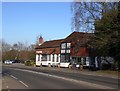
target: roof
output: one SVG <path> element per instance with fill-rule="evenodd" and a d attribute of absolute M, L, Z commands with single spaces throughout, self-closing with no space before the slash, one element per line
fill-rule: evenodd
<path fill-rule="evenodd" d="M 86 44 L 89 39 L 90 41 L 90 37 L 93 36 L 93 33 L 89 33 L 79 32 L 77 32 L 76 31 L 72 33 L 64 39 L 54 40 L 44 42 L 43 44 L 35 48 L 36 49 L 50 48 L 53 48 L 60 47 L 60 44 L 64 42 L 72 42 L 77 40 L 78 44 L 79 42 L 81 46 L 82 45 Z"/>
<path fill-rule="evenodd" d="M 74 32 L 72 33 L 67 37 L 65 38 L 63 42 L 70 42 L 77 39 L 78 40 L 79 38 L 79 41 L 86 39 L 84 38 L 89 39 L 89 37 L 93 35 L 93 33 L 89 33 L 79 32 Z"/>
<path fill-rule="evenodd" d="M 82 45 L 86 44 L 90 39 L 91 36 L 92 38 L 93 34 L 94 33 L 90 33 L 78 32 L 74 31 L 76 32 L 71 33 L 68 37 L 65 38 L 63 42 L 71 42 L 76 41 Z"/>
<path fill-rule="evenodd" d="M 58 40 L 53 40 L 44 42 L 43 44 L 35 48 L 36 49 L 51 48 L 59 47 L 61 43 L 64 39 L 60 39 Z"/>

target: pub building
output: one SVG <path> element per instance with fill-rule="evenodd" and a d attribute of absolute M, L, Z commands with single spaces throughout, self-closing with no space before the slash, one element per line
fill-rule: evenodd
<path fill-rule="evenodd" d="M 98 67 L 98 63 L 95 56 L 96 56 L 95 54 L 95 50 L 93 48 L 89 48 L 87 45 L 87 44 L 94 35 L 93 34 L 93 33 L 76 32 L 71 33 L 70 35 L 63 39 L 53 40 L 43 42 L 43 40 L 42 36 L 40 36 L 39 41 L 40 42 L 38 46 L 35 48 L 36 52 L 36 66 L 52 66 L 69 67 L 71 64 L 74 67 L 80 67 L 80 65 L 83 65 L 84 68 L 87 68 L 94 65 L 96 67 Z"/>

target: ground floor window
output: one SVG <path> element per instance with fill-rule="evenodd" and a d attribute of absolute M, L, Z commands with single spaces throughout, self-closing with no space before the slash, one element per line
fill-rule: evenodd
<path fill-rule="evenodd" d="M 51 61 L 51 55 L 48 55 L 48 60 Z"/>
<path fill-rule="evenodd" d="M 76 64 L 85 65 L 83 66 L 88 65 L 89 61 L 88 63 L 89 59 L 88 61 L 87 57 L 72 57 L 71 63 Z"/>
<path fill-rule="evenodd" d="M 95 63 L 95 57 L 90 57 L 90 65 L 94 65 Z"/>
<path fill-rule="evenodd" d="M 84 57 L 82 61 L 83 61 L 83 65 L 86 65 L 86 57 Z"/>
<path fill-rule="evenodd" d="M 43 54 L 41 60 L 43 61 L 47 61 L 47 55 L 45 54 Z"/>
<path fill-rule="evenodd" d="M 70 54 L 66 54 L 66 59 L 65 57 L 66 62 L 70 62 Z"/>
<path fill-rule="evenodd" d="M 64 62 L 65 60 L 65 55 L 63 54 L 61 54 L 61 62 Z"/>
<path fill-rule="evenodd" d="M 61 62 L 70 62 L 70 54 L 64 53 L 66 54 L 61 54 Z"/>

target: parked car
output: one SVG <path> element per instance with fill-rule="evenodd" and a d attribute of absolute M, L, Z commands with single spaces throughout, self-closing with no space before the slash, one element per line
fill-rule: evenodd
<path fill-rule="evenodd" d="M 12 64 L 12 61 L 11 60 L 7 60 L 3 62 L 6 64 Z"/>
<path fill-rule="evenodd" d="M 80 68 L 80 62 L 76 61 L 70 61 L 70 63 L 72 66 L 72 68 Z"/>

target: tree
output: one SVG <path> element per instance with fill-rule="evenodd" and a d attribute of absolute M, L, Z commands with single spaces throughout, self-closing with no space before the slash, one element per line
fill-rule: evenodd
<path fill-rule="evenodd" d="M 117 3 L 115 2 L 74 2 L 72 5 L 73 18 L 72 19 L 72 29 L 76 31 L 79 31 L 92 32 L 96 29 L 95 28 L 94 24 L 96 20 L 100 20 L 102 16 L 110 10 L 114 8 L 116 8 Z"/>
<path fill-rule="evenodd" d="M 2 39 L 2 52 L 5 52 L 10 50 L 11 49 L 11 45 L 6 42 L 6 41 Z"/>
<path fill-rule="evenodd" d="M 35 54 L 34 47 L 36 46 L 31 44 L 30 46 L 25 45 L 28 43 L 23 43 L 21 42 L 15 43 L 12 45 L 11 45 L 4 41 L 2 41 L 2 51 L 3 49 L 2 54 L 2 58 L 3 62 L 5 60 L 22 60 L 20 61 L 24 60 L 22 61 L 31 60 L 35 60 Z"/>
<path fill-rule="evenodd" d="M 120 61 L 120 42 L 120 23 L 120 3 L 114 2 L 96 2 L 92 3 L 88 2 L 75 2 L 73 5 L 73 9 L 74 13 L 73 13 L 74 15 L 72 24 L 74 29 L 77 31 L 84 31 L 88 32 L 93 30 L 94 32 L 94 36 L 88 44 L 90 48 L 92 47 L 96 49 L 97 55 L 98 56 L 110 56 L 114 58 L 117 63 Z"/>
<path fill-rule="evenodd" d="M 100 49 L 104 48 L 104 51 L 105 53 L 101 53 L 105 55 L 105 54 L 112 55 L 112 53 L 108 54 L 110 53 L 107 53 L 108 50 L 112 50 L 110 48 L 117 46 L 115 45 L 119 43 L 119 35 L 120 29 L 119 31 L 120 25 L 119 21 L 118 18 L 119 20 L 118 15 L 118 10 L 116 9 L 111 9 L 111 11 L 110 11 L 103 16 L 101 20 L 97 21 L 96 20 L 95 27 L 95 34 L 96 40 L 95 40 L 99 46 L 98 48 Z M 105 48 L 106 47 L 108 48 Z M 106 49 L 106 52 L 105 51 Z"/>
<path fill-rule="evenodd" d="M 95 36 L 93 40 L 90 42 L 92 42 L 92 46 L 93 44 L 95 49 L 96 47 L 97 53 L 97 55 L 102 56 L 110 56 L 114 58 L 115 59 L 115 63 L 117 63 L 117 65 L 120 60 L 120 45 L 119 47 L 120 43 L 120 19 L 119 21 L 120 17 L 120 3 L 119 3 L 117 8 L 113 9 L 110 10 L 110 11 L 103 15 L 103 16 L 99 21 L 98 19 L 95 23 Z"/>

